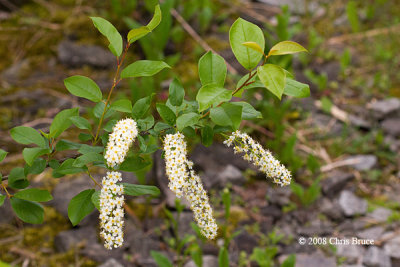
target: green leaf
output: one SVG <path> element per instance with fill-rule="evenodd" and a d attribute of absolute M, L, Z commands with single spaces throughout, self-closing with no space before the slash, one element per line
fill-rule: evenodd
<path fill-rule="evenodd" d="M 92 20 L 94 25 L 100 32 L 103 35 L 107 38 L 110 44 L 109 43 L 109 48 L 112 53 L 117 57 L 121 55 L 123 47 L 123 41 L 121 36 L 117 30 L 111 23 L 104 19 L 99 17 L 90 17 Z"/>
<path fill-rule="evenodd" d="M 25 144 L 25 145 L 34 143 L 35 144 L 41 147 L 45 147 L 46 145 L 44 138 L 34 129 L 30 127 L 20 126 L 18 126 L 10 130 L 11 137 L 17 142 L 21 144 Z"/>
<path fill-rule="evenodd" d="M 150 129 L 154 124 L 154 117 L 151 115 L 150 115 L 144 119 L 139 119 L 137 122 L 137 124 L 139 131 L 146 131 Z"/>
<path fill-rule="evenodd" d="M 135 156 L 127 157 L 123 163 L 120 166 L 119 170 L 124 171 L 131 172 L 135 172 L 140 170 L 143 169 L 151 164 L 152 163 L 148 160 L 146 160 L 136 155 Z"/>
<path fill-rule="evenodd" d="M 30 189 L 21 190 L 14 194 L 14 197 L 21 199 L 38 202 L 46 202 L 52 200 L 53 198 L 49 192 L 50 191 L 34 188 L 28 188 Z"/>
<path fill-rule="evenodd" d="M 74 167 L 82 167 L 90 163 L 100 161 L 98 162 L 102 162 L 104 161 L 103 156 L 97 153 L 93 152 L 89 152 L 89 153 L 84 154 L 75 159 L 75 160 L 72 165 Z"/>
<path fill-rule="evenodd" d="M 258 118 L 262 118 L 262 113 L 256 110 L 255 110 L 253 106 L 246 102 L 233 102 L 230 104 L 241 106 L 242 108 L 242 119 L 247 120 L 255 119 Z"/>
<path fill-rule="evenodd" d="M 38 174 L 42 173 L 45 169 L 47 164 L 46 162 L 47 161 L 42 158 L 36 158 L 31 166 L 27 165 L 25 165 L 24 170 L 25 173 L 28 174 Z"/>
<path fill-rule="evenodd" d="M 211 145 L 213 143 L 213 139 L 214 133 L 212 128 L 208 125 L 205 125 L 201 130 L 202 144 L 207 147 Z"/>
<path fill-rule="evenodd" d="M 117 111 L 127 113 L 131 113 L 132 111 L 132 104 L 130 100 L 126 99 L 121 99 L 116 101 L 111 104 L 111 108 Z"/>
<path fill-rule="evenodd" d="M 346 11 L 347 17 L 349 21 L 353 32 L 358 32 L 360 29 L 360 24 L 358 16 L 358 12 L 357 1 L 351 0 L 350 2 L 349 0 L 346 6 Z"/>
<path fill-rule="evenodd" d="M 185 127 L 192 126 L 197 123 L 200 118 L 200 115 L 196 113 L 190 112 L 192 113 L 187 113 L 182 115 L 178 117 L 176 121 L 176 125 L 179 131 L 182 131 Z"/>
<path fill-rule="evenodd" d="M 162 61 L 140 60 L 139 60 L 127 66 L 121 73 L 121 78 L 138 77 L 148 76 L 152 76 L 159 72 L 160 71 L 165 68 L 171 68 L 168 64 Z"/>
<path fill-rule="evenodd" d="M 105 104 L 104 102 L 98 102 L 95 106 L 92 111 L 95 117 L 100 119 L 102 115 L 104 110 Z M 107 105 L 107 110 L 104 116 L 104 120 L 105 119 L 115 114 L 115 111 L 111 109 L 110 108 L 110 104 Z"/>
<path fill-rule="evenodd" d="M 75 226 L 86 216 L 92 212 L 95 207 L 92 202 L 91 198 L 95 191 L 94 189 L 88 189 L 79 193 L 79 194 L 72 198 L 68 206 L 68 216 L 73 226 Z"/>
<path fill-rule="evenodd" d="M 149 110 L 153 95 L 152 93 L 152 95 L 142 98 L 136 101 L 134 105 L 132 111 L 132 115 L 135 120 L 142 118 L 147 112 Z"/>
<path fill-rule="evenodd" d="M 143 185 L 124 183 L 120 183 L 123 185 L 124 189 L 124 194 L 126 195 L 133 196 L 150 195 L 155 196 L 159 196 L 160 194 L 160 190 L 155 186 Z"/>
<path fill-rule="evenodd" d="M 152 31 L 146 26 L 141 26 L 141 27 L 130 30 L 127 36 L 129 43 L 132 43 L 141 38 L 145 36 Z"/>
<path fill-rule="evenodd" d="M 173 267 L 173 265 L 169 259 L 164 255 L 163 254 L 152 250 L 150 253 L 152 258 L 156 261 L 156 264 L 160 267 Z"/>
<path fill-rule="evenodd" d="M 218 257 L 218 261 L 219 267 L 229 267 L 229 255 L 227 249 L 225 247 L 221 247 L 219 253 Z"/>
<path fill-rule="evenodd" d="M 92 195 L 91 200 L 94 206 L 100 211 L 100 197 L 101 191 L 99 190 L 97 191 L 95 191 Z"/>
<path fill-rule="evenodd" d="M 87 168 L 86 166 L 80 167 L 74 167 L 73 164 L 75 160 L 75 159 L 70 158 L 70 159 L 65 160 L 58 168 L 54 169 L 53 173 L 53 177 L 58 178 L 68 174 L 73 174 L 77 173 L 84 172 L 88 169 Z"/>
<path fill-rule="evenodd" d="M 297 255 L 293 254 L 289 256 L 285 259 L 285 260 L 281 265 L 281 267 L 295 267 L 296 263 L 296 256 Z"/>
<path fill-rule="evenodd" d="M 198 91 L 196 98 L 199 104 L 199 110 L 200 112 L 205 110 L 211 106 L 216 105 L 222 102 L 226 102 L 230 100 L 232 98 L 231 91 L 213 84 L 209 84 L 204 86 Z"/>
<path fill-rule="evenodd" d="M 102 93 L 100 89 L 96 83 L 91 79 L 87 77 L 78 75 L 74 76 L 72 76 L 64 80 L 64 84 L 68 91 L 72 94 L 76 96 L 84 98 L 97 103 L 101 101 L 102 99 Z"/>
<path fill-rule="evenodd" d="M 70 117 L 77 116 L 79 115 L 79 111 L 78 108 L 73 108 L 71 109 L 66 109 L 58 113 L 53 120 L 53 121 L 50 127 L 50 136 L 56 138 L 67 129 L 71 126 L 72 122 L 71 123 Z"/>
<path fill-rule="evenodd" d="M 4 201 L 6 197 L 5 195 L 0 194 L 0 205 L 1 207 L 4 203 Z"/>
<path fill-rule="evenodd" d="M 175 124 L 176 118 L 176 116 L 174 112 L 167 106 L 165 104 L 157 103 L 156 106 L 156 108 L 162 119 L 171 126 Z"/>
<path fill-rule="evenodd" d="M 79 148 L 78 152 L 82 154 L 93 153 L 102 153 L 104 151 L 104 147 L 100 146 L 92 146 L 84 144 Z"/>
<path fill-rule="evenodd" d="M 230 29 L 229 34 L 229 38 L 231 47 L 234 54 L 236 58 L 242 66 L 249 70 L 250 70 L 257 66 L 263 55 L 258 52 L 243 45 L 243 43 L 248 42 L 253 42 L 259 45 L 263 50 L 265 46 L 264 34 L 260 28 L 254 24 L 240 18 L 238 18 L 233 24 Z"/>
<path fill-rule="evenodd" d="M 84 129 L 91 130 L 91 125 L 88 120 L 82 117 L 78 116 L 73 116 L 69 118 L 73 124 L 80 129 Z"/>
<path fill-rule="evenodd" d="M 218 125 L 225 126 L 230 126 L 235 130 L 239 128 L 241 122 L 242 116 L 242 107 L 231 103 L 225 103 L 218 107 L 212 108 L 210 111 L 210 117 L 213 122 Z"/>
<path fill-rule="evenodd" d="M 299 98 L 303 98 L 311 96 L 310 95 L 310 90 L 309 85 L 302 83 L 299 82 L 289 78 L 286 78 L 286 82 L 283 94 Z"/>
<path fill-rule="evenodd" d="M 8 183 L 11 188 L 20 189 L 26 188 L 29 184 L 29 182 L 26 178 L 26 177 L 24 169 L 25 168 L 17 167 L 13 169 L 12 169 L 10 173 L 9 172 Z"/>
<path fill-rule="evenodd" d="M 235 97 L 241 97 L 244 90 L 246 90 L 254 88 L 264 88 L 264 86 L 258 78 L 257 80 L 257 75 L 251 76 L 253 77 L 248 80 L 249 74 L 247 74 L 241 78 L 238 82 L 236 86 L 236 89 L 240 87 L 246 82 L 248 85 L 242 87 L 239 91 L 234 94 Z"/>
<path fill-rule="evenodd" d="M 174 106 L 181 106 L 184 99 L 185 93 L 184 89 L 180 81 L 176 78 L 174 78 L 169 87 L 169 99 L 170 103 Z"/>
<path fill-rule="evenodd" d="M 157 122 L 155 126 L 154 127 L 154 131 L 158 133 L 166 129 L 172 128 L 171 127 L 171 126 L 165 123 L 161 122 Z"/>
<path fill-rule="evenodd" d="M 262 66 L 261 66 L 257 69 L 257 73 L 259 78 L 266 88 L 270 91 L 280 99 L 281 99 L 285 86 L 286 74 L 283 69 L 279 66 L 271 64 L 266 64 Z"/>
<path fill-rule="evenodd" d="M 2 162 L 5 158 L 8 153 L 9 152 L 4 151 L 6 150 L 0 149 L 0 162 Z"/>
<path fill-rule="evenodd" d="M 51 153 L 51 150 L 47 148 L 35 147 L 33 148 L 24 148 L 22 153 L 25 161 L 29 166 L 31 166 L 36 158 L 42 155 Z"/>
<path fill-rule="evenodd" d="M 220 56 L 209 51 L 200 58 L 198 65 L 198 70 L 200 79 L 203 86 L 212 83 L 221 87 L 224 86 L 227 70 L 226 64 L 224 59 Z"/>
<path fill-rule="evenodd" d="M 147 25 L 148 28 L 152 31 L 159 25 L 162 19 L 162 15 L 160 7 L 161 6 L 157 4 L 155 7 L 153 18 L 151 20 Z"/>
<path fill-rule="evenodd" d="M 308 52 L 304 47 L 297 43 L 292 41 L 282 41 L 273 46 L 270 50 L 268 55 L 270 56 L 275 55 L 281 55 L 292 54 L 302 52 Z"/>
<path fill-rule="evenodd" d="M 260 45 L 255 42 L 245 42 L 241 45 L 243 45 L 256 51 L 264 55 L 264 50 L 261 46 L 260 48 Z"/>
<path fill-rule="evenodd" d="M 41 224 L 43 221 L 44 215 L 44 211 L 43 207 L 39 204 L 35 202 L 34 202 L 13 197 L 10 200 L 11 205 L 14 211 L 18 218 L 27 223 L 36 224 Z"/>
<path fill-rule="evenodd" d="M 57 142 L 55 149 L 57 151 L 72 150 L 76 150 L 80 148 L 82 144 L 77 143 L 62 139 L 61 140 Z"/>

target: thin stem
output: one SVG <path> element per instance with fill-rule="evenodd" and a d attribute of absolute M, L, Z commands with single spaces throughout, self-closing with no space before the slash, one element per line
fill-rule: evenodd
<path fill-rule="evenodd" d="M 95 184 L 96 187 L 96 185 L 99 186 L 101 189 L 102 186 L 94 179 L 89 171 L 87 171 L 87 173 L 92 180 Z"/>
<path fill-rule="evenodd" d="M 95 144 L 97 143 L 99 134 L 104 118 L 105 114 L 107 110 L 107 107 L 110 101 L 112 93 L 114 89 L 121 80 L 121 79 L 116 80 L 118 79 L 120 73 L 121 67 L 126 56 L 130 43 L 128 42 L 124 50 L 124 51 L 120 61 L 118 57 L 117 60 L 117 70 L 113 79 L 113 83 L 111 88 L 110 89 L 107 99 L 105 103 L 105 108 L 104 106 L 103 112 L 100 118 L 99 124 L 97 128 L 96 134 L 93 143 Z"/>
<path fill-rule="evenodd" d="M 12 197 L 11 193 L 10 195 L 6 187 L 2 182 L 1 184 L 2 186 L 7 195 L 8 198 L 11 198 Z"/>

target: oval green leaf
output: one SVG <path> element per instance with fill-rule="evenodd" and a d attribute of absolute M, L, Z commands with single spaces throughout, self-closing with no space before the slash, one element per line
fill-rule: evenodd
<path fill-rule="evenodd" d="M 121 73 L 121 78 L 137 77 L 152 76 L 161 71 L 162 69 L 167 68 L 171 68 L 168 64 L 162 61 L 140 60 L 139 60 L 127 66 Z"/>
<path fill-rule="evenodd" d="M 21 199 L 14 197 L 13 196 L 10 200 L 11 205 L 14 211 L 18 218 L 27 223 L 36 224 L 41 224 L 43 221 L 44 215 L 44 211 L 43 207 L 39 204 L 35 202 L 30 201 Z"/>
<path fill-rule="evenodd" d="M 17 142 L 21 144 L 31 144 L 33 143 L 41 147 L 45 147 L 46 145 L 44 138 L 34 129 L 30 127 L 20 126 L 18 126 L 10 130 L 11 137 Z"/>
<path fill-rule="evenodd" d="M 174 112 L 166 105 L 161 103 L 157 103 L 156 106 L 156 108 L 162 119 L 171 126 L 175 124 L 176 118 L 176 116 Z"/>
<path fill-rule="evenodd" d="M 124 193 L 125 195 L 136 196 L 146 195 L 159 196 L 160 194 L 160 190 L 155 186 L 143 185 L 124 183 L 120 183 L 123 185 L 124 189 Z"/>
<path fill-rule="evenodd" d="M 240 18 L 238 18 L 233 24 L 230 29 L 229 34 L 229 38 L 231 47 L 234 54 L 236 58 L 242 66 L 249 70 L 250 70 L 257 66 L 263 55 L 259 53 L 259 52 L 247 47 L 242 44 L 248 42 L 253 42 L 259 45 L 263 50 L 265 46 L 264 34 L 260 28 L 256 25 Z"/>
<path fill-rule="evenodd" d="M 304 47 L 297 43 L 292 41 L 282 41 L 273 46 L 270 50 L 268 55 L 270 56 L 275 55 L 281 55 L 292 54 L 302 52 L 308 52 Z"/>
<path fill-rule="evenodd" d="M 279 66 L 271 64 L 266 64 L 257 68 L 257 73 L 260 80 L 269 91 L 270 91 L 280 99 L 281 99 L 285 86 L 286 74 L 284 70 L 284 69 Z"/>
<path fill-rule="evenodd" d="M 99 32 L 107 38 L 110 44 L 109 43 L 109 48 L 112 53 L 117 57 L 121 55 L 123 47 L 123 41 L 121 36 L 115 27 L 108 21 L 100 17 L 90 17 L 92 20 L 94 25 L 99 31 Z"/>
<path fill-rule="evenodd" d="M 49 154 L 51 151 L 51 150 L 47 148 L 35 147 L 33 148 L 24 148 L 22 153 L 25 161 L 29 166 L 32 166 L 33 163 L 36 158 L 40 156 L 45 154 Z"/>
<path fill-rule="evenodd" d="M 111 104 L 111 108 L 117 111 L 127 113 L 131 113 L 132 111 L 132 104 L 130 100 L 126 99 L 121 99 L 116 101 Z"/>
<path fill-rule="evenodd" d="M 192 113 L 187 113 L 182 115 L 178 117 L 176 121 L 176 125 L 179 131 L 182 131 L 185 127 L 192 126 L 197 123 L 200 118 L 200 115 L 196 113 L 190 112 Z"/>
<path fill-rule="evenodd" d="M 96 103 L 101 101 L 102 99 L 102 93 L 100 89 L 96 83 L 91 79 L 85 76 L 75 75 L 77 76 L 73 76 L 69 77 L 64 80 L 64 84 L 68 91 L 72 94 L 79 97 L 85 98 Z"/>
<path fill-rule="evenodd" d="M 33 188 L 28 188 L 30 189 L 25 189 L 17 192 L 17 193 L 14 194 L 14 197 L 21 199 L 32 201 L 41 202 L 46 202 L 52 200 L 53 198 L 49 192 L 50 191 Z"/>
<path fill-rule="evenodd" d="M 212 108 L 210 111 L 210 117 L 213 122 L 218 125 L 223 126 L 229 126 L 233 128 L 235 130 L 239 128 L 242 118 L 242 107 L 231 103 L 225 103 L 218 107 Z"/>
<path fill-rule="evenodd" d="M 86 216 L 92 212 L 95 207 L 92 202 L 91 198 L 95 191 L 94 189 L 88 189 L 79 193 L 79 194 L 72 198 L 68 206 L 68 216 L 73 226 L 75 226 Z"/>
<path fill-rule="evenodd" d="M 214 84 L 210 84 L 203 86 L 198 92 L 196 99 L 199 104 L 199 110 L 200 112 L 205 110 L 213 105 L 216 105 L 222 102 L 226 102 L 230 100 L 232 97 L 232 92 L 226 89 Z"/>
<path fill-rule="evenodd" d="M 181 106 L 184 99 L 185 93 L 184 89 L 180 81 L 176 78 L 174 78 L 169 87 L 169 98 L 168 98 L 170 102 L 173 106 Z"/>
<path fill-rule="evenodd" d="M 286 82 L 283 94 L 299 98 L 303 98 L 311 96 L 310 95 L 310 90 L 309 85 L 302 83 L 299 82 L 289 78 L 286 78 Z"/>
<path fill-rule="evenodd" d="M 223 87 L 225 82 L 227 71 L 225 60 L 220 56 L 209 51 L 200 58 L 198 65 L 198 69 L 200 80 L 203 86 L 209 84 L 215 84 L 219 86 Z"/>
<path fill-rule="evenodd" d="M 73 108 L 71 109 L 67 109 L 63 110 L 57 114 L 53 120 L 52 124 L 50 126 L 50 131 L 49 136 L 52 137 L 56 138 L 67 129 L 71 126 L 72 122 L 71 123 L 70 117 L 77 116 L 79 115 L 79 109 L 77 108 Z"/>

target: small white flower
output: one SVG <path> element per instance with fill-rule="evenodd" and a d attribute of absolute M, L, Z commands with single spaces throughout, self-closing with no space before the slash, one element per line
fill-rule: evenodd
<path fill-rule="evenodd" d="M 269 151 L 263 148 L 260 144 L 255 141 L 248 135 L 239 131 L 234 131 L 228 139 L 224 141 L 224 144 L 228 146 L 234 145 L 233 149 L 235 153 L 244 153 L 243 158 L 248 161 L 251 162 L 259 168 L 259 170 L 266 174 L 266 176 L 272 179 L 276 183 L 282 186 L 290 184 L 291 180 L 291 173 L 276 159 L 273 156 Z"/>
<path fill-rule="evenodd" d="M 125 119 L 117 122 L 113 129 L 113 132 L 109 135 L 109 139 L 104 156 L 106 160 L 109 167 L 114 167 L 114 166 L 123 162 L 131 144 L 138 134 L 137 125 L 135 121 L 129 118 Z"/>
<path fill-rule="evenodd" d="M 100 225 L 102 229 L 100 235 L 104 238 L 105 242 L 105 247 L 108 249 L 116 248 L 122 246 L 123 240 L 123 231 L 122 231 L 124 211 L 123 208 L 124 200 L 124 196 L 121 196 L 123 192 L 123 185 L 117 185 L 116 183 L 121 180 L 121 173 L 113 171 L 114 172 L 107 172 L 107 176 L 103 178 L 102 184 L 103 184 L 100 195 Z"/>

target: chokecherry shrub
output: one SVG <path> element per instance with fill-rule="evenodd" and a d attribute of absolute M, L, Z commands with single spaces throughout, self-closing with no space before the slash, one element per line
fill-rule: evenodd
<path fill-rule="evenodd" d="M 94 188 L 84 190 L 70 200 L 68 207 L 68 215 L 72 224 L 76 225 L 96 208 L 100 210 L 100 228 L 105 247 L 110 249 L 122 246 L 123 242 L 124 195 L 138 196 L 148 194 L 156 197 L 160 192 L 156 186 L 122 183 L 122 172 L 135 172 L 151 165 L 149 155 L 162 148 L 170 188 L 178 198 L 183 196 L 189 203 L 202 234 L 210 240 L 217 236 L 218 227 L 206 192 L 199 177 L 192 168 L 193 164 L 187 157 L 187 140 L 199 134 L 203 145 L 210 146 L 215 135 L 223 135 L 226 146 L 232 146 L 235 153 L 241 153 L 245 159 L 251 162 L 276 183 L 282 186 L 290 184 L 291 174 L 273 155 L 248 135 L 237 130 L 243 120 L 251 120 L 262 116 L 249 102 L 238 100 L 244 91 L 253 88 L 265 88 L 281 99 L 283 94 L 295 97 L 307 97 L 310 93 L 308 85 L 295 81 L 291 73 L 277 65 L 267 63 L 270 57 L 307 51 L 300 45 L 291 41 L 278 42 L 266 54 L 264 34 L 258 26 L 238 17 L 229 30 L 230 45 L 237 60 L 248 72 L 232 91 L 224 88 L 227 71 L 226 63 L 222 57 L 210 51 L 200 58 L 198 67 L 201 86 L 194 101 L 185 96 L 185 90 L 177 77 L 170 83 L 168 101 L 154 103 L 161 120 L 156 122 L 150 109 L 153 104 L 153 94 L 133 102 L 127 97 L 113 102 L 113 93 L 122 79 L 151 76 L 171 66 L 162 61 L 140 60 L 125 66 L 125 59 L 129 48 L 139 39 L 152 32 L 160 23 L 162 16 L 160 8 L 157 4 L 152 20 L 148 24 L 130 31 L 125 42 L 115 27 L 105 19 L 91 16 L 94 25 L 109 41 L 109 49 L 116 56 L 117 66 L 112 85 L 107 96 L 103 95 L 98 85 L 88 77 L 76 75 L 64 80 L 65 87 L 71 94 L 95 102 L 94 108 L 83 117 L 78 108 L 64 109 L 56 115 L 47 133 L 29 127 L 19 126 L 10 130 L 12 138 L 18 143 L 30 146 L 23 149 L 22 154 L 26 163 L 24 167 L 15 167 L 4 177 L 0 175 L 3 192 L 0 196 L 0 206 L 7 199 L 18 217 L 24 222 L 38 224 L 43 222 L 44 210 L 39 203 L 51 200 L 53 196 L 46 190 L 26 187 L 30 186 L 29 175 L 40 174 L 48 168 L 52 169 L 52 177 L 57 178 L 72 174 L 85 173 L 94 181 Z M 62 133 L 71 127 L 78 127 L 80 143 L 61 138 Z M 95 167 L 107 169 L 106 174 L 100 185 L 93 177 Z M 60 160 L 55 154 L 66 150 L 75 151 L 75 156 Z M 4 160 L 8 152 L 0 149 L 0 161 Z"/>

